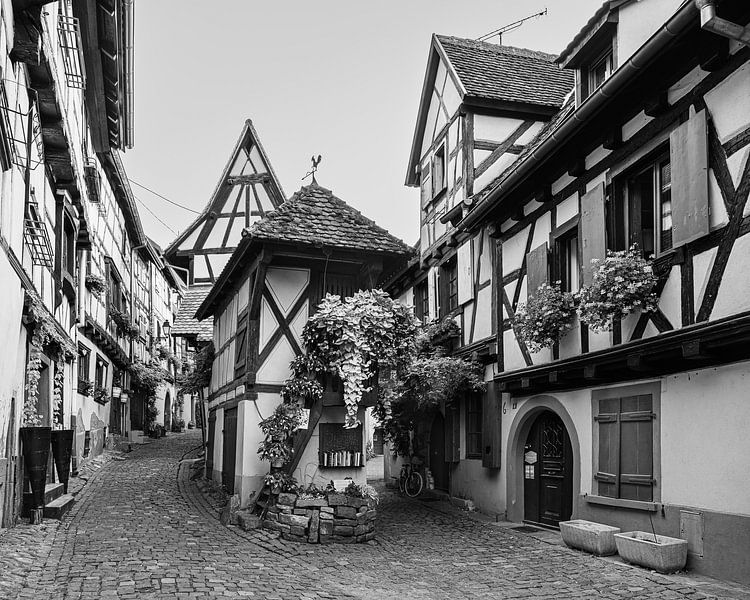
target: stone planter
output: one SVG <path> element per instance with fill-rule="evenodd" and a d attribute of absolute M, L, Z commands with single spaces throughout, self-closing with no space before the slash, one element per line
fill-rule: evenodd
<path fill-rule="evenodd" d="M 283 539 L 311 543 L 362 543 L 374 539 L 376 513 L 374 501 L 332 492 L 325 497 L 301 497 L 294 494 L 280 493 L 275 505 L 270 507 L 262 524 L 263 528 L 281 532 Z"/>
<path fill-rule="evenodd" d="M 621 532 L 619 528 L 584 520 L 572 520 L 559 523 L 562 538 L 567 546 L 600 556 L 605 556 L 615 554 L 617 550 L 614 535 Z"/>
<path fill-rule="evenodd" d="M 640 531 L 620 533 L 614 535 L 618 552 L 625 561 L 664 573 L 673 573 L 684 568 L 687 558 L 687 541 L 682 539 L 656 535 L 656 542 L 654 542 L 654 534 Z"/>

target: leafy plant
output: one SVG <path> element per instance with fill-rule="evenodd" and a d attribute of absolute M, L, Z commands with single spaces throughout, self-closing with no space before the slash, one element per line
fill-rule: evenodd
<path fill-rule="evenodd" d="M 196 353 L 194 363 L 191 367 L 187 363 L 184 363 L 183 373 L 178 378 L 179 394 L 196 394 L 200 393 L 202 389 L 210 385 L 213 361 L 214 359 L 214 348 L 212 343 L 209 343 Z"/>
<path fill-rule="evenodd" d="M 293 477 L 285 473 L 278 472 L 276 473 L 270 473 L 265 476 L 264 481 L 265 485 L 266 485 L 273 489 L 277 487 L 279 488 L 281 492 L 288 493 L 298 493 L 299 487 L 296 479 Z"/>
<path fill-rule="evenodd" d="M 106 387 L 96 385 L 93 392 L 93 397 L 96 402 L 102 404 L 106 404 L 110 399 L 108 391 Z"/>
<path fill-rule="evenodd" d="M 163 370 L 160 366 L 152 363 L 147 364 L 137 360 L 131 364 L 130 369 L 133 385 L 140 388 L 150 396 L 155 394 L 160 385 L 165 382 L 165 374 Z"/>
<path fill-rule="evenodd" d="M 92 395 L 94 388 L 93 382 L 86 380 L 78 380 L 77 392 L 85 396 L 89 396 Z"/>
<path fill-rule="evenodd" d="M 365 484 L 358 484 L 352 481 L 344 491 L 344 494 L 353 497 L 373 500 L 376 504 L 378 502 L 379 498 L 378 492 L 372 486 Z"/>
<path fill-rule="evenodd" d="M 307 322 L 302 335 L 307 354 L 306 365 L 323 365 L 326 371 L 341 378 L 344 390 L 344 401 L 346 408 L 345 427 L 356 427 L 359 423 L 357 413 L 363 394 L 371 390 L 371 383 L 379 368 L 385 369 L 396 366 L 400 361 L 408 358 L 414 351 L 414 336 L 418 323 L 408 308 L 393 300 L 382 290 L 360 291 L 343 300 L 338 296 L 327 295 L 318 307 L 317 311 Z"/>
<path fill-rule="evenodd" d="M 282 403 L 276 407 L 272 415 L 259 423 L 261 429 L 265 436 L 264 440 L 259 444 L 258 453 L 260 459 L 273 463 L 277 462 L 288 463 L 293 455 L 293 450 L 291 438 L 300 423 L 301 411 L 296 405 Z"/>
<path fill-rule="evenodd" d="M 107 285 L 105 280 L 102 276 L 95 274 L 91 273 L 86 276 L 85 281 L 85 285 L 88 290 L 96 297 L 100 299 L 107 289 Z"/>
<path fill-rule="evenodd" d="M 578 312 L 580 319 L 595 331 L 610 330 L 614 319 L 621 318 L 638 310 L 649 312 L 655 311 L 658 305 L 658 297 L 652 292 L 657 282 L 650 262 L 643 257 L 635 244 L 627 251 L 608 251 L 604 260 L 592 259 L 592 282 L 580 289 Z"/>
<path fill-rule="evenodd" d="M 514 324 L 517 335 L 523 339 L 531 352 L 539 352 L 542 348 L 550 347 L 558 341 L 563 333 L 572 327 L 576 311 L 576 300 L 574 294 L 560 290 L 560 281 L 553 284 L 542 283 L 533 295 L 529 297 L 526 303 L 519 306 L 514 319 Z"/>

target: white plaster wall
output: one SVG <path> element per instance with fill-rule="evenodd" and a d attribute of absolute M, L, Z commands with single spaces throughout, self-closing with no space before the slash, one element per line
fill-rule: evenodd
<path fill-rule="evenodd" d="M 224 411 L 221 407 L 215 410 L 216 417 L 213 444 L 213 462 L 212 473 L 208 474 L 215 482 L 221 484 L 223 461 L 223 442 L 224 420 Z"/>
<path fill-rule="evenodd" d="M 579 211 L 578 194 L 576 193 L 570 196 L 557 205 L 556 210 L 556 220 L 558 227 L 577 215 Z"/>
<path fill-rule="evenodd" d="M 500 142 L 502 142 L 509 136 L 523 123 L 523 120 L 474 114 L 474 139 L 490 140 Z"/>
<path fill-rule="evenodd" d="M 617 65 L 623 65 L 675 12 L 681 3 L 681 0 L 649 0 L 624 4 L 619 9 L 619 20 L 617 30 L 617 48 L 616 53 Z"/>
<path fill-rule="evenodd" d="M 662 501 L 712 510 L 750 515 L 750 498 L 746 477 L 750 444 L 747 432 L 750 427 L 750 403 L 747 398 L 750 385 L 750 362 L 742 362 L 720 368 L 683 373 L 667 377 L 662 389 L 661 446 L 662 472 Z"/>
<path fill-rule="evenodd" d="M 746 128 L 750 116 L 748 112 L 750 93 L 750 64 L 745 64 L 713 89 L 706 93 L 704 97 L 722 144 L 728 139 Z"/>
<path fill-rule="evenodd" d="M 508 239 L 503 241 L 502 246 L 502 264 L 503 273 L 506 274 L 520 268 L 525 254 L 526 243 L 530 226 L 528 226 Z"/>
<path fill-rule="evenodd" d="M 748 271 L 748 259 L 750 255 L 750 235 L 744 235 L 736 240 L 724 272 L 710 319 L 714 320 L 750 310 L 750 275 Z"/>

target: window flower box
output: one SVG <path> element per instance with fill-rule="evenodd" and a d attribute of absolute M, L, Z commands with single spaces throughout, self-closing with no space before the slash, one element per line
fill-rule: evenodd
<path fill-rule="evenodd" d="M 686 540 L 639 531 L 614 534 L 618 553 L 626 562 L 645 567 L 661 573 L 672 573 L 683 569 L 686 563 L 688 546 Z"/>
<path fill-rule="evenodd" d="M 562 539 L 569 547 L 585 551 L 598 556 L 614 555 L 617 551 L 614 535 L 621 532 L 620 528 L 610 526 L 586 520 L 572 520 L 559 523 Z"/>

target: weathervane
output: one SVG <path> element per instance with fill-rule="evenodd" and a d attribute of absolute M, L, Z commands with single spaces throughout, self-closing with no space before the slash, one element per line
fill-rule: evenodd
<path fill-rule="evenodd" d="M 318 154 L 317 158 L 313 155 L 311 158 L 312 165 L 311 170 L 301 179 L 303 180 L 311 176 L 313 185 L 317 183 L 315 176 L 318 166 L 322 160 L 322 156 Z"/>

